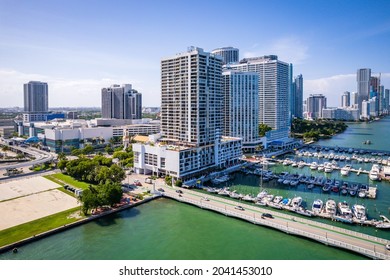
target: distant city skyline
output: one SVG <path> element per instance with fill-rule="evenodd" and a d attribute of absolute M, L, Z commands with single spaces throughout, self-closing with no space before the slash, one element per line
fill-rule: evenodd
<path fill-rule="evenodd" d="M 311 94 L 325 94 L 329 106 L 340 106 L 340 96 L 346 91 L 357 92 L 356 69 L 371 68 L 373 77 L 381 74 L 381 83 L 385 89 L 390 88 L 390 57 L 387 52 L 390 41 L 390 1 L 380 0 L 374 2 L 369 0 L 345 1 L 326 0 L 308 1 L 241 1 L 240 6 L 232 5 L 225 1 L 199 1 L 198 5 L 180 1 L 117 1 L 113 2 L 93 1 L 0 1 L 0 107 L 23 107 L 23 84 L 36 80 L 47 83 L 50 94 L 48 107 L 101 107 L 101 88 L 111 84 L 130 83 L 143 94 L 143 106 L 152 107 L 161 106 L 160 71 L 160 60 L 174 53 L 181 52 L 189 46 L 199 47 L 209 52 L 215 49 L 229 46 L 239 49 L 240 59 L 257 56 L 276 55 L 283 61 L 294 64 L 294 76 L 302 74 L 304 78 L 304 100 Z M 273 19 L 276 12 L 279 19 Z"/>

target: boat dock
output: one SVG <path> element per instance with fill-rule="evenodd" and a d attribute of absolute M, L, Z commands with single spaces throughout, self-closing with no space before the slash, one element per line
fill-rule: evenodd
<path fill-rule="evenodd" d="M 164 186 L 165 192 L 161 193 L 163 197 L 167 197 L 173 199 L 222 214 L 226 216 L 237 218 L 257 225 L 264 226 L 279 230 L 288 234 L 292 234 L 314 240 L 323 244 L 340 248 L 354 252 L 368 257 L 374 259 L 379 259 L 390 260 L 390 252 L 386 250 L 385 245 L 390 243 L 390 240 L 352 231 L 345 229 L 303 218 L 275 211 L 269 208 L 262 208 L 226 199 L 222 197 L 204 194 L 191 190 L 183 190 L 179 197 L 176 191 L 179 188 Z M 271 214 L 273 218 L 263 217 L 264 213 Z M 236 206 L 242 206 L 241 210 Z"/>

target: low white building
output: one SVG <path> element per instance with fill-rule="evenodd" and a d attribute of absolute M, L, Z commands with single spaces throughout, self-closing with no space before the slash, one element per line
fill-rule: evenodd
<path fill-rule="evenodd" d="M 242 142 L 240 138 L 226 137 L 222 137 L 221 141 L 213 145 L 197 147 L 183 146 L 173 143 L 169 143 L 168 139 L 161 139 L 157 142 L 152 141 L 149 137 L 149 142 L 143 143 L 137 143 L 133 144 L 134 160 L 134 168 L 136 173 L 143 174 L 168 175 L 178 179 L 186 180 L 200 176 L 216 168 L 225 168 L 237 164 L 242 156 Z"/>

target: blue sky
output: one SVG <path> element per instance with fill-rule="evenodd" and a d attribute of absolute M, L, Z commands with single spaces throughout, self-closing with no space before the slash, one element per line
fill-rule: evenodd
<path fill-rule="evenodd" d="M 390 89 L 390 0 L 360 0 L 348 1 L 324 0 L 266 1 L 262 0 L 220 1 L 127 0 L 95 1 L 88 0 L 78 1 L 46 1 L 0 0 L 0 107 L 23 106 L 23 84 L 31 80 L 47 81 L 49 85 L 49 106 L 101 106 L 100 88 L 114 84 L 130 83 L 143 94 L 143 106 L 160 106 L 160 60 L 186 50 L 188 46 L 197 46 L 209 51 L 219 47 L 232 46 L 240 49 L 240 58 L 276 54 L 281 60 L 294 64 L 294 75 L 302 74 L 304 78 L 304 96 L 315 93 L 325 94 L 328 98 L 328 105 L 339 106 L 342 91 L 356 91 L 356 69 L 361 68 L 371 68 L 374 74 L 382 73 L 382 85 Z"/>

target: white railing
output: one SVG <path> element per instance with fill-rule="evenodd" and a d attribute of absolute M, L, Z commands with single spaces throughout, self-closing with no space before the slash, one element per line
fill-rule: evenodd
<path fill-rule="evenodd" d="M 202 203 L 202 201 L 198 201 L 166 192 L 163 195 L 177 200 L 195 205 L 199 207 L 219 212 L 227 216 L 230 216 L 242 219 L 255 224 L 268 226 L 288 233 L 303 236 L 330 245 L 357 252 L 375 259 L 390 259 L 390 255 L 381 253 L 376 251 L 376 245 L 374 245 L 372 250 L 327 237 L 327 233 L 325 231 L 325 235 L 319 235 L 295 228 L 293 223 L 289 224 L 287 221 L 285 226 L 268 220 L 256 217 L 256 213 L 253 213 L 253 216 L 246 214 L 236 212 L 228 209 L 215 206 L 208 203 Z M 368 235 L 347 230 L 340 228 L 336 231 L 334 226 L 330 226 L 315 222 L 322 227 L 326 226 L 331 230 L 335 230 L 334 233 L 341 232 L 349 233 L 354 233 L 353 235 L 364 239 L 366 238 L 375 241 L 386 240 L 374 237 Z M 291 221 L 291 216 L 286 215 L 278 212 L 278 216 L 284 216 Z M 260 209 L 252 206 L 245 205 L 246 209 L 251 208 Z M 303 220 L 304 223 L 307 220 L 296 218 L 295 221 Z"/>

